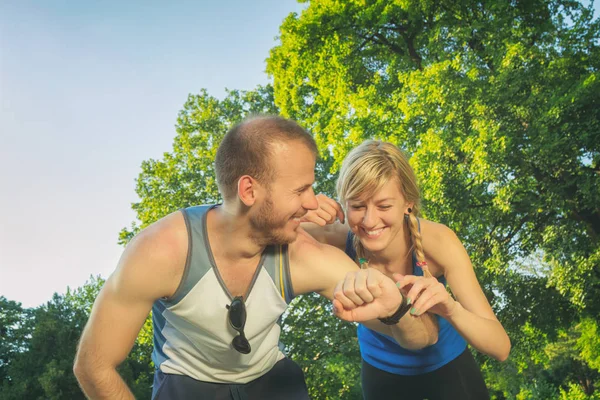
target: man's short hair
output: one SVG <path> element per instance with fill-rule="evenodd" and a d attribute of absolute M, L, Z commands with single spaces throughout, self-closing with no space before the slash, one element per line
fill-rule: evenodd
<path fill-rule="evenodd" d="M 275 178 L 275 173 L 270 160 L 273 149 L 273 144 L 278 142 L 301 141 L 316 157 L 318 152 L 316 144 L 312 136 L 294 121 L 277 116 L 267 115 L 250 117 L 236 125 L 227 132 L 217 150 L 215 161 L 215 170 L 218 187 L 224 199 L 229 199 L 235 196 L 237 189 L 237 182 L 241 176 L 248 175 L 268 187 Z"/>

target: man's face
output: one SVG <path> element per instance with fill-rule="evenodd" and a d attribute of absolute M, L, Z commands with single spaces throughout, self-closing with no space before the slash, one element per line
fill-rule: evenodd
<path fill-rule="evenodd" d="M 285 143 L 274 143 L 270 163 L 274 171 L 274 179 L 268 187 L 263 186 L 260 197 L 257 201 L 257 210 L 250 215 L 250 222 L 256 233 L 256 241 L 262 245 L 291 243 L 296 239 L 301 217 L 309 210 L 317 209 L 318 204 L 312 188 L 314 181 L 315 157 L 305 144 L 299 141 L 293 141 Z"/>

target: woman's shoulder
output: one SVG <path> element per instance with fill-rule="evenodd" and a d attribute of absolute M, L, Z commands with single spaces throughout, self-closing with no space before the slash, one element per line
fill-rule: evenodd
<path fill-rule="evenodd" d="M 432 273 L 436 276 L 447 275 L 448 271 L 455 265 L 454 260 L 456 256 L 465 252 L 464 246 L 453 230 L 444 224 L 426 220 L 421 220 L 421 226 L 422 245 Z"/>
<path fill-rule="evenodd" d="M 453 230 L 444 224 L 420 218 L 419 219 L 421 234 L 423 240 L 432 241 L 441 241 L 452 240 L 457 237 Z"/>
<path fill-rule="evenodd" d="M 421 234 L 424 251 L 434 258 L 437 259 L 443 259 L 443 254 L 447 254 L 447 250 L 454 249 L 463 245 L 454 231 L 444 224 L 424 219 L 420 219 L 421 230 Z"/>

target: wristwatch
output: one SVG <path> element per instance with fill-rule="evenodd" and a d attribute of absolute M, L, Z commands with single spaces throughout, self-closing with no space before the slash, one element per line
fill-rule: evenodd
<path fill-rule="evenodd" d="M 411 306 L 407 303 L 405 295 L 404 297 L 400 292 L 402 299 L 401 303 L 395 313 L 388 317 L 384 318 L 377 318 L 384 324 L 389 325 L 393 325 L 397 324 L 402 317 L 410 310 Z"/>

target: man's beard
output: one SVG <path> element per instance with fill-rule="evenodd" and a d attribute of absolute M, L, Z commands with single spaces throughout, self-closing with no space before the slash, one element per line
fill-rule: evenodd
<path fill-rule="evenodd" d="M 256 216 L 250 218 L 250 223 L 253 229 L 256 233 L 253 238 L 256 243 L 262 246 L 271 245 L 287 244 L 293 242 L 296 238 L 296 234 L 286 233 L 285 228 L 290 219 L 278 219 L 275 215 L 273 202 L 269 196 L 260 207 Z"/>

